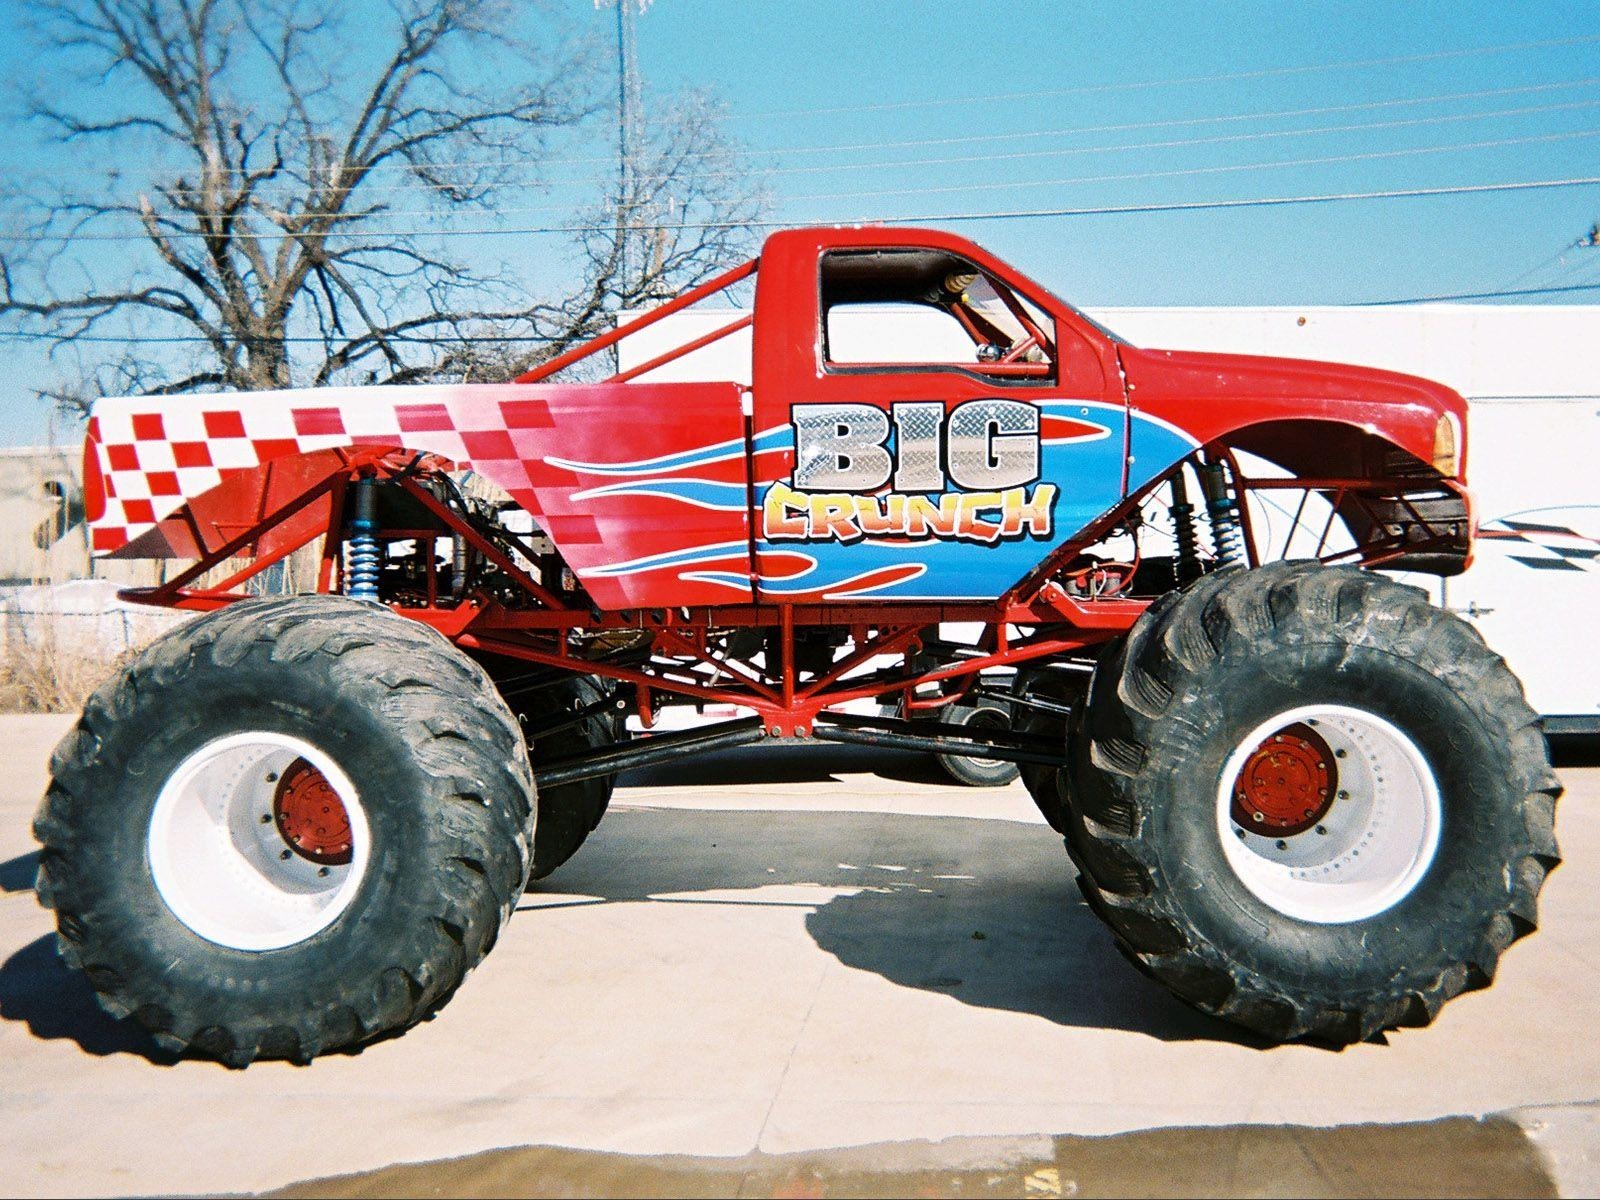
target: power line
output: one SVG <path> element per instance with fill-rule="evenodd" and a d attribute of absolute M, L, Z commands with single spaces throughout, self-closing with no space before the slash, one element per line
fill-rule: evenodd
<path fill-rule="evenodd" d="M 1262 130 L 1203 137 L 1120 143 L 989 154 L 878 160 L 868 162 L 769 168 L 763 175 L 805 175 L 936 166 L 985 164 L 1068 157 L 1088 154 L 1184 148 L 1302 136 L 1421 127 L 1489 119 L 1592 108 L 1600 104 L 1600 98 L 1466 113 L 1453 113 L 1386 121 L 1349 123 L 1282 130 Z M 742 170 L 718 170 L 638 177 L 645 182 L 734 178 L 748 174 Z M 548 185 L 605 183 L 607 177 L 573 177 L 543 181 Z M 418 185 L 385 185 L 385 191 L 416 190 Z M 423 188 L 434 189 L 445 185 L 423 184 Z M 1588 82 L 1600 82 L 1600 76 Z"/>
<path fill-rule="evenodd" d="M 131 334 L 124 336 L 86 334 L 71 336 L 58 335 L 42 331 L 0 330 L 0 340 L 52 341 L 67 345 L 83 343 L 127 345 L 131 340 L 143 345 L 169 345 L 212 344 L 208 339 L 200 335 L 166 335 L 148 336 Z M 372 353 L 381 352 L 382 342 L 413 345 L 445 345 L 463 343 L 512 343 L 551 344 L 566 340 L 560 337 L 536 335 L 479 335 L 475 334 L 435 335 L 394 334 L 370 339 Z M 294 345 L 310 345 L 336 348 L 343 343 L 314 337 L 290 336 L 273 342 Z"/>
<path fill-rule="evenodd" d="M 919 139 L 751 149 L 747 152 L 758 157 L 916 148 L 945 145 L 990 143 L 1092 133 L 1121 132 L 1161 128 L 1175 128 L 1364 111 L 1520 95 L 1582 87 L 1600 83 L 1600 75 L 1519 86 L 1317 106 L 1132 122 L 1105 123 L 1039 130 Z M 527 165 L 525 158 L 510 160 L 455 160 L 427 163 L 428 170 L 497 170 Z M 65 173 L 124 176 L 123 170 L 65 164 L 47 169 L 12 171 L 11 177 L 31 175 L 54 179 Z M 614 164 L 615 156 L 542 157 L 539 165 Z M 384 190 L 444 190 L 461 184 L 413 182 L 383 185 Z M 533 180 L 529 183 L 548 184 L 608 182 L 611 176 L 581 176 L 550 180 Z M 384 172 L 413 173 L 410 163 L 380 163 L 367 171 L 368 176 Z M 688 152 L 683 158 L 720 157 L 726 150 Z M 230 167 L 221 173 L 230 177 L 243 173 Z"/>
<path fill-rule="evenodd" d="M 1519 288 L 1557 288 L 1574 284 L 1595 282 L 1600 277 L 1590 268 L 1595 264 L 1587 264 L 1579 260 L 1563 262 L 1557 269 L 1527 282 L 1502 285 L 1502 290 L 1513 290 Z"/>
<path fill-rule="evenodd" d="M 790 200 L 864 199 L 895 196 L 1002 191 L 1036 187 L 1167 178 L 1179 178 L 1257 170 L 1336 164 L 1360 161 L 1369 161 L 1588 138 L 1600 136 L 1600 128 L 1559 133 L 1382 151 L 1371 151 L 1341 155 L 1309 157 L 1158 171 L 1130 172 L 1047 179 L 853 192 L 800 194 L 784 198 Z"/>
<path fill-rule="evenodd" d="M 1557 272 L 1556 279 L 1563 275 L 1569 265 L 1564 262 L 1565 256 L 1582 244 L 1581 239 L 1575 239 L 1562 246 L 1549 256 L 1523 272 L 1513 279 L 1502 285 L 1505 290 L 1517 288 L 1552 267 L 1560 263 L 1563 269 Z"/>
<path fill-rule="evenodd" d="M 1542 260 L 1534 266 L 1523 272 L 1502 286 L 1507 289 L 1518 287 L 1552 266 L 1560 263 L 1566 254 L 1578 245 L 1578 241 L 1575 240 L 1564 245 L 1547 258 Z"/>
<path fill-rule="evenodd" d="M 1270 130 L 1153 142 L 1128 142 L 1104 146 L 1063 148 L 993 154 L 881 160 L 858 163 L 772 167 L 761 170 L 762 175 L 830 174 L 848 171 L 877 170 L 910 167 L 986 163 L 1069 156 L 1090 153 L 1201 146 L 1290 136 L 1420 126 L 1592 107 L 1595 99 L 1550 105 L 1532 106 L 1468 113 L 1452 113 L 1395 121 L 1323 126 L 1294 130 Z M 1388 101 L 1298 110 L 1104 126 L 1085 126 L 1040 134 L 1004 135 L 1000 137 L 1040 136 L 1184 126 L 1393 107 L 1403 102 Z M 739 169 L 688 172 L 672 176 L 640 176 L 646 182 L 663 182 L 669 179 L 703 179 L 739 177 L 749 173 Z M 608 176 L 571 176 L 537 181 L 540 186 L 594 185 L 607 182 Z M 416 190 L 447 191 L 452 184 L 415 182 L 383 185 L 381 194 Z M 1600 83 L 1600 77 L 1591 77 L 1560 86 L 1584 86 Z M 1505 89 L 1501 94 L 1511 94 L 1525 89 Z M 1541 85 L 1537 90 L 1549 90 L 1556 85 Z"/>
<path fill-rule="evenodd" d="M 1600 107 L 1599 99 L 1462 114 L 1282 130 L 1259 131 L 1202 138 L 1127 143 L 997 155 L 845 165 L 841 167 L 796 169 L 834 171 L 1066 157 L 1089 154 L 1181 148 L 1303 136 L 1426 126 L 1488 118 Z M 1098 181 L 1165 177 L 1195 172 L 1255 169 L 1278 164 L 1266 163 L 1175 171 L 1079 177 L 1057 180 L 1025 180 L 983 185 L 795 194 L 784 197 L 784 201 L 827 200 L 1017 188 Z M 1470 143 L 1459 146 L 1405 148 L 1379 155 L 1399 156 L 1518 143 L 1517 140 Z M 492 211 L 499 216 L 572 211 L 572 204 L 500 207 Z M 381 209 L 382 217 L 443 217 L 451 214 L 439 208 L 413 209 Z M 220 215 L 212 210 L 152 210 L 155 217 L 170 221 Z M 681 176 L 643 177 L 647 182 L 670 182 L 711 177 L 700 173 Z M 1291 166 L 1350 160 L 1350 155 L 1292 161 Z M 355 220 L 368 218 L 353 214 L 330 214 L 330 219 Z"/>
<path fill-rule="evenodd" d="M 1394 306 L 1421 303 L 1466 300 L 1494 299 L 1541 295 L 1572 293 L 1600 290 L 1600 281 L 1582 284 L 1512 289 L 1500 289 L 1477 292 L 1460 292 L 1418 297 L 1384 299 L 1350 302 L 1350 307 Z"/>
<path fill-rule="evenodd" d="M 803 195 L 791 199 L 809 200 L 881 198 L 887 196 L 977 192 L 1165 178 L 1185 178 L 1259 170 L 1339 164 L 1600 137 L 1600 128 L 1560 133 L 1402 149 L 1151 172 L 1131 172 L 1016 182 Z M 614 228 L 610 225 L 573 224 L 519 229 L 400 229 L 376 230 L 347 224 L 319 234 L 294 233 L 281 230 L 229 232 L 227 240 L 276 240 L 331 237 L 394 238 L 602 232 Z M 141 243 L 148 239 L 144 233 L 90 233 L 15 233 L 8 240 L 27 243 L 106 242 Z M 777 228 L 798 223 L 793 221 L 771 222 L 641 222 L 641 226 L 657 230 L 679 230 L 733 228 Z M 845 219 L 843 223 L 919 222 L 927 218 L 898 217 L 877 218 L 868 216 Z M 206 239 L 208 235 L 196 229 L 167 229 L 167 238 Z M 426 212 L 381 214 L 389 216 L 435 214 Z"/>
<path fill-rule="evenodd" d="M 1480 184 L 1194 201 L 1156 202 L 1117 205 L 954 212 L 840 219 L 828 223 L 843 226 L 885 226 L 1142 214 L 1258 208 L 1393 199 L 1503 193 L 1600 185 L 1600 176 L 1577 177 Z M 551 225 L 507 229 L 399 230 L 348 230 L 369 237 L 401 237 L 520 236 L 611 231 L 612 225 Z M 758 220 L 744 221 L 654 223 L 649 228 L 661 230 L 782 229 L 807 224 L 794 221 Z M 140 240 L 133 235 L 57 235 L 46 240 Z M 281 232 L 247 235 L 267 240 L 295 236 Z"/>
<path fill-rule="evenodd" d="M 1246 80 L 1383 66 L 1394 66 L 1536 49 L 1553 48 L 1600 42 L 1600 34 L 1408 55 L 1272 68 L 1155 80 L 1115 82 L 1036 91 L 803 109 L 793 109 L 729 115 L 732 120 L 748 120 L 927 108 L 1039 99 L 1071 95 L 1095 94 Z"/>
<path fill-rule="evenodd" d="M 901 224 L 916 224 L 961 221 L 1002 221 L 1064 217 L 1122 215 L 1276 207 L 1362 201 L 1502 193 L 1600 185 L 1600 176 L 1559 179 L 1356 192 L 1307 194 L 1291 196 L 1048 209 L 1013 210 L 896 218 Z"/>
<path fill-rule="evenodd" d="M 880 170 L 898 167 L 971 164 L 1064 157 L 1086 154 L 1185 148 L 1292 137 L 1430 126 L 1493 118 L 1585 109 L 1600 106 L 1600 98 L 1554 104 L 1495 110 L 1480 113 L 1446 114 L 1397 120 L 1258 131 L 1194 138 L 1061 148 L 1043 151 L 1010 152 L 1002 154 L 891 161 L 823 167 L 780 169 L 774 174 L 823 173 L 847 170 Z"/>
<path fill-rule="evenodd" d="M 830 145 L 757 149 L 750 152 L 759 155 L 834 153 L 862 150 L 881 150 L 946 145 L 991 143 L 1090 133 L 1121 132 L 1155 128 L 1181 127 L 1258 120 L 1280 119 L 1500 97 L 1568 89 L 1600 82 L 1600 77 L 1591 77 L 1511 87 L 1319 106 L 1193 117 L 1066 127 L 1042 130 L 904 140 L 845 143 Z"/>

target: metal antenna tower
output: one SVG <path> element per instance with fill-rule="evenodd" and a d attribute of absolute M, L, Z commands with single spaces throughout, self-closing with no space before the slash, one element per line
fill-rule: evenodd
<path fill-rule="evenodd" d="M 614 4 L 617 19 L 616 28 L 618 63 L 618 170 L 617 223 L 623 284 L 625 288 L 631 275 L 633 209 L 635 202 L 635 161 L 640 139 L 641 86 L 637 62 L 636 17 L 648 8 L 650 0 L 595 0 L 597 9 Z"/>

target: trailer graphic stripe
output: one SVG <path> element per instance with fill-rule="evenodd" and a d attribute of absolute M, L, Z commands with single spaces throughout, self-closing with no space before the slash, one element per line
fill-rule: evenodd
<path fill-rule="evenodd" d="M 1600 537 L 1590 536 L 1568 525 L 1506 517 L 1480 524 L 1479 537 L 1488 545 L 1498 545 L 1507 552 L 1507 557 L 1520 565 L 1534 570 L 1580 572 L 1600 568 Z M 1600 507 L 1592 512 L 1600 515 Z"/>

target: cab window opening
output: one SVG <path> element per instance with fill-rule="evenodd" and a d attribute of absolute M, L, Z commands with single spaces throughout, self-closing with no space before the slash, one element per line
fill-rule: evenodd
<path fill-rule="evenodd" d="M 1040 307 L 961 256 L 934 249 L 834 251 L 823 256 L 819 271 L 824 363 L 831 370 L 960 370 L 995 382 L 1018 383 L 1053 381 L 1056 373 L 1055 322 Z"/>

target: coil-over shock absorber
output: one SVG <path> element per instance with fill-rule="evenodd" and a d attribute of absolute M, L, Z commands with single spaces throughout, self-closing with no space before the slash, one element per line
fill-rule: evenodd
<path fill-rule="evenodd" d="M 1199 577 L 1203 572 L 1199 554 L 1198 534 L 1194 519 L 1194 506 L 1190 504 L 1185 477 L 1185 469 L 1182 465 L 1172 477 L 1170 485 L 1172 503 L 1169 510 L 1173 522 L 1176 545 L 1176 578 L 1180 587 Z"/>
<path fill-rule="evenodd" d="M 378 528 L 376 517 L 376 479 L 364 476 L 353 484 L 354 500 L 347 555 L 345 579 L 345 593 L 352 598 L 375 602 L 379 600 L 379 580 L 381 553 L 376 535 Z"/>
<path fill-rule="evenodd" d="M 1244 564 L 1243 542 L 1237 505 L 1223 465 L 1219 460 L 1202 464 L 1198 470 L 1202 491 L 1206 500 L 1207 514 L 1210 523 L 1216 569 Z"/>

